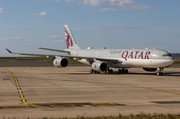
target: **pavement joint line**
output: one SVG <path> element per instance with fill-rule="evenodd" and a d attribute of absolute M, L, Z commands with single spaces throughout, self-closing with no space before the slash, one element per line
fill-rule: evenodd
<path fill-rule="evenodd" d="M 134 85 L 124 84 L 115 84 L 107 83 L 95 82 L 81 81 L 75 81 L 73 82 L 78 82 L 91 83 L 97 84 L 110 85 L 122 86 L 126 86 L 140 88 L 150 90 L 160 92 L 168 93 L 178 95 L 180 95 L 180 93 L 179 93 L 168 91 L 157 89 L 156 89 L 145 87 L 138 86 Z"/>

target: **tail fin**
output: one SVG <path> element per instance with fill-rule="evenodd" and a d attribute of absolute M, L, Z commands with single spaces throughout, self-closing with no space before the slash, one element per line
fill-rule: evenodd
<path fill-rule="evenodd" d="M 77 44 L 74 38 L 73 37 L 73 36 L 68 25 L 64 25 L 65 36 L 66 40 L 66 44 L 68 49 L 80 49 L 80 48 Z"/>

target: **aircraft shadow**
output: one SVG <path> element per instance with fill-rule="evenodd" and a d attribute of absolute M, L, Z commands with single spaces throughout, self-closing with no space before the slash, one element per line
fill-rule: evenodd
<path fill-rule="evenodd" d="M 119 74 L 118 71 L 114 71 L 113 74 L 104 74 L 107 75 L 143 75 L 156 76 L 156 72 L 144 73 L 134 73 L 130 72 L 127 74 Z M 93 74 L 85 72 L 83 74 L 82 72 L 78 73 L 79 72 L 75 73 L 64 73 L 58 72 L 60 73 L 45 73 L 48 74 L 53 74 L 51 75 L 56 74 L 60 74 L 64 75 L 62 74 L 76 75 L 100 75 L 98 74 Z M 163 72 L 163 76 L 173 76 L 178 77 L 176 76 L 180 77 L 180 72 Z M 99 74 L 102 75 L 102 73 Z"/>

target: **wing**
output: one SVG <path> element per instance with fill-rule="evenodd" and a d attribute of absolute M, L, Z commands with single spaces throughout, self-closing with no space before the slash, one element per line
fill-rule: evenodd
<path fill-rule="evenodd" d="M 58 57 L 62 57 L 71 58 L 69 59 L 77 58 L 78 60 L 83 59 L 85 59 L 89 61 L 90 63 L 91 61 L 94 62 L 96 60 L 104 61 L 104 62 L 116 64 L 118 63 L 122 63 L 122 61 L 118 59 L 106 58 L 91 57 L 79 56 L 74 56 L 60 55 L 55 55 L 41 54 L 35 54 L 21 53 L 16 53 L 12 52 L 8 49 L 6 48 L 7 51 L 12 54 L 27 55 L 32 56 L 45 57 L 50 58 L 48 57 L 53 58 Z M 54 49 L 49 49 L 52 51 L 54 51 Z M 61 51 L 60 49 L 58 52 Z"/>
<path fill-rule="evenodd" d="M 61 50 L 54 49 L 44 48 L 37 48 L 39 49 L 52 51 L 58 52 L 67 53 L 69 54 L 70 52 L 69 51 Z"/>
<path fill-rule="evenodd" d="M 59 55 L 55 55 L 43 54 L 36 54 L 22 53 L 17 53 L 13 52 L 6 48 L 6 49 L 9 53 L 13 54 L 26 55 L 32 56 L 45 57 L 57 57 Z M 64 56 L 66 55 L 62 56 L 62 57 L 66 57 Z"/>

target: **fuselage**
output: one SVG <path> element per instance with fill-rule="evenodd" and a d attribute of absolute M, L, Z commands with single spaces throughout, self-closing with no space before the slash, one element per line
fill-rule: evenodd
<path fill-rule="evenodd" d="M 70 50 L 70 55 L 73 56 L 82 56 L 86 57 L 105 58 L 117 59 L 122 63 L 113 64 L 109 64 L 108 63 L 109 67 L 122 68 L 139 67 L 146 68 L 151 68 L 166 67 L 170 65 L 174 62 L 174 57 L 168 52 L 163 50 L 153 49 L 75 49 L 68 49 L 69 52 Z M 78 61 L 86 64 L 90 64 L 88 60 L 83 59 Z"/>

